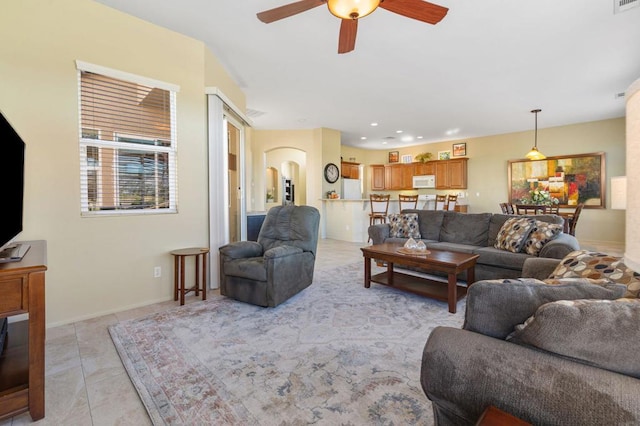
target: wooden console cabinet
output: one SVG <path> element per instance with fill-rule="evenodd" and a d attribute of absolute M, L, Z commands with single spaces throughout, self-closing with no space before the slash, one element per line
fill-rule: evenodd
<path fill-rule="evenodd" d="M 21 261 L 0 264 L 0 318 L 28 313 L 28 319 L 10 323 L 5 348 L 0 357 L 0 420 L 28 411 L 35 422 L 45 416 L 44 376 L 45 362 L 45 291 L 46 241 L 27 241 L 22 243 L 32 246 Z"/>

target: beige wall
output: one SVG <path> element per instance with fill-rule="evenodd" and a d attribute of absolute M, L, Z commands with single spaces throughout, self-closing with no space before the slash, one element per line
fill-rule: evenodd
<path fill-rule="evenodd" d="M 306 129 L 304 130 L 252 130 L 250 143 L 247 152 L 251 152 L 252 171 L 247 180 L 254 193 L 253 204 L 248 210 L 260 211 L 265 209 L 264 202 L 265 189 L 264 185 L 266 153 L 279 148 L 289 148 L 303 151 L 306 156 L 306 190 L 306 204 L 321 209 L 320 199 L 324 190 L 323 168 L 325 163 L 323 159 L 325 151 L 337 153 L 337 160 L 331 160 L 339 162 L 340 138 L 340 132 L 330 129 Z"/>
<path fill-rule="evenodd" d="M 20 239 L 42 239 L 48 242 L 48 264 L 46 296 L 48 326 L 103 314 L 172 298 L 173 286 L 173 260 L 169 250 L 208 244 L 208 218 L 205 84 L 219 87 L 238 104 L 244 106 L 244 97 L 207 52 L 203 43 L 145 22 L 88 0 L 43 1 L 39 0 L 3 0 L 0 26 L 0 108 L 26 142 L 25 223 Z M 80 60 L 179 85 L 181 89 L 177 96 L 179 214 L 145 215 L 122 217 L 80 218 L 77 75 L 75 60 Z M 154 266 L 162 266 L 162 278 L 153 278 Z"/>
<path fill-rule="evenodd" d="M 609 209 L 610 177 L 625 175 L 625 118 L 614 119 L 543 129 L 538 129 L 538 147 L 546 156 L 554 156 L 598 152 L 603 151 L 606 155 L 606 209 L 584 209 L 575 234 L 584 243 L 596 242 L 617 245 L 624 244 L 625 220 L 624 211 Z M 509 160 L 523 158 L 533 145 L 534 139 L 534 131 L 522 132 L 415 146 L 399 150 L 400 157 L 407 154 L 414 156 L 422 152 L 431 152 L 435 160 L 438 151 L 451 150 L 453 143 L 467 142 L 468 172 L 468 189 L 461 191 L 438 191 L 430 189 L 421 189 L 417 191 L 402 191 L 422 194 L 453 193 L 462 192 L 468 196 L 465 202 L 469 204 L 469 212 L 500 212 L 499 203 L 507 201 L 508 195 L 507 168 Z M 366 164 L 387 164 L 389 150 L 367 151 Z M 370 192 L 371 185 L 369 177 L 365 182 L 366 194 Z M 391 191 L 395 195 L 400 191 Z"/>

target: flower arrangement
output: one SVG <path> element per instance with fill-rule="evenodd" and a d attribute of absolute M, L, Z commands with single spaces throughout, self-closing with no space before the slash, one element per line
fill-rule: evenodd
<path fill-rule="evenodd" d="M 544 190 L 534 189 L 529 192 L 530 196 L 530 199 L 524 198 L 521 200 L 523 204 L 550 205 L 559 204 L 559 200 L 557 198 L 550 196 L 549 191 Z"/>

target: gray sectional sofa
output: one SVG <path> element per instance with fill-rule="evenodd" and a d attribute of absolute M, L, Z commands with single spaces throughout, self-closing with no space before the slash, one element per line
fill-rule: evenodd
<path fill-rule="evenodd" d="M 636 326 L 640 320 L 640 300 L 630 296 L 625 285 L 612 280 L 596 285 L 581 278 L 570 278 L 552 286 L 540 280 L 548 278 L 558 264 L 558 260 L 534 258 L 526 260 L 522 279 L 475 282 L 468 290 L 464 324 L 462 328 L 436 327 L 430 335 L 424 348 L 420 374 L 423 390 L 433 405 L 435 426 L 473 426 L 488 406 L 494 406 L 534 425 L 598 426 L 603 425 L 640 425 L 640 328 Z"/>
<path fill-rule="evenodd" d="M 475 280 L 480 280 L 521 277 L 523 267 L 525 260 L 535 256 L 522 252 L 516 253 L 494 247 L 498 233 L 507 219 L 514 217 L 513 215 L 485 213 L 469 214 L 447 211 L 423 210 L 404 210 L 403 213 L 416 213 L 418 217 L 418 223 L 421 239 L 426 244 L 427 248 L 438 249 L 475 254 L 479 255 L 475 270 Z M 538 257 L 561 259 L 570 252 L 580 249 L 577 239 L 569 234 L 560 233 L 557 237 L 545 244 L 539 252 Z M 389 223 L 372 225 L 368 229 L 368 234 L 374 244 L 378 244 L 394 242 L 405 243 L 409 238 L 396 238 L 390 237 L 391 227 Z M 563 224 L 563 218 L 556 215 L 536 215 L 534 219 L 553 224 Z"/>

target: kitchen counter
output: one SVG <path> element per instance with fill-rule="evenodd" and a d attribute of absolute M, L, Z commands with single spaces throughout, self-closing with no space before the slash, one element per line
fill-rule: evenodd
<path fill-rule="evenodd" d="M 367 243 L 368 239 L 369 216 L 370 210 L 370 199 L 336 199 L 322 198 L 321 224 L 321 238 L 329 238 L 343 241 Z M 417 206 L 418 209 L 435 209 L 435 195 L 420 195 Z M 399 213 L 399 200 L 391 198 L 389 203 L 388 214 Z"/>

